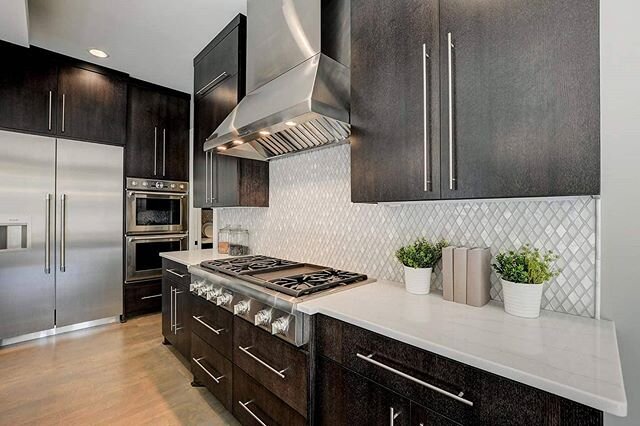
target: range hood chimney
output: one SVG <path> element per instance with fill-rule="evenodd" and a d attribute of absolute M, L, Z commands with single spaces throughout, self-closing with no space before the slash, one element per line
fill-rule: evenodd
<path fill-rule="evenodd" d="M 205 151 L 216 150 L 221 154 L 266 161 L 289 154 L 345 141 L 350 133 L 349 117 L 350 103 L 350 0 L 247 0 L 247 56 L 246 85 L 248 93 L 208 139 L 203 147 Z"/>

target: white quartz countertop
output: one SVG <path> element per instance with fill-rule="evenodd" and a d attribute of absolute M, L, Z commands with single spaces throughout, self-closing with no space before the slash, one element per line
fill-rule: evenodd
<path fill-rule="evenodd" d="M 199 265 L 202 261 L 226 258 L 231 256 L 224 254 L 219 254 L 216 249 L 204 249 L 202 250 L 195 250 L 177 251 L 160 253 L 160 256 L 187 266 Z"/>
<path fill-rule="evenodd" d="M 549 392 L 617 416 L 627 416 L 627 405 L 614 323 L 610 321 L 598 320 L 551 312 L 543 310 L 539 319 L 523 319 L 506 314 L 501 304 L 493 302 L 481 308 L 446 301 L 438 294 L 419 296 L 407 293 L 402 284 L 386 281 L 378 281 L 373 283 L 298 304 L 298 310 L 308 314 L 320 313 L 475 367 Z"/>

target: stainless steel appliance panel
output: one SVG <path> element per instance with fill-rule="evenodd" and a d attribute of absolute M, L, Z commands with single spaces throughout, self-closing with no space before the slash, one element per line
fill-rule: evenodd
<path fill-rule="evenodd" d="M 149 191 L 128 190 L 126 193 L 126 234 L 158 233 L 182 233 L 188 231 L 188 196 L 185 194 L 153 192 Z"/>
<path fill-rule="evenodd" d="M 57 327 L 103 318 L 116 316 L 122 314 L 122 241 L 123 229 L 122 222 L 123 200 L 123 147 L 112 146 L 58 139 L 57 162 L 57 186 L 56 247 L 57 251 L 56 290 Z"/>
<path fill-rule="evenodd" d="M 0 254 L 0 339 L 51 329 L 54 324 L 54 313 L 55 295 L 54 252 L 46 249 L 46 242 L 53 249 L 53 226 L 55 179 L 55 156 L 56 140 L 52 138 L 0 131 L 0 216 L 0 227 L 2 235 Z M 47 260 L 52 268 L 46 270 Z M 16 242 L 15 234 L 22 236 Z"/>
<path fill-rule="evenodd" d="M 151 235 L 126 236 L 126 283 L 150 279 L 162 277 L 162 258 L 158 255 L 163 252 L 186 250 L 188 245 L 188 234 Z"/>

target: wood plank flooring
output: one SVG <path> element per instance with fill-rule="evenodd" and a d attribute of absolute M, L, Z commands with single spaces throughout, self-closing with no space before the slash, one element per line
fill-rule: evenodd
<path fill-rule="evenodd" d="M 146 425 L 238 425 L 230 413 L 203 388 L 190 387 L 191 377 L 189 365 L 177 358 L 173 347 L 162 345 L 161 316 L 157 314 L 133 319 L 124 324 L 114 324 L 83 330 L 0 348 L 0 425 Z"/>

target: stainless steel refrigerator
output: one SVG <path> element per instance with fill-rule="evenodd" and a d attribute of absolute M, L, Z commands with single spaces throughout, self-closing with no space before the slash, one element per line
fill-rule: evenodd
<path fill-rule="evenodd" d="M 113 320 L 122 313 L 123 211 L 123 148 L 119 147 L 10 132 L 0 131 L 0 345 L 39 334 L 50 334 L 64 327 Z"/>

